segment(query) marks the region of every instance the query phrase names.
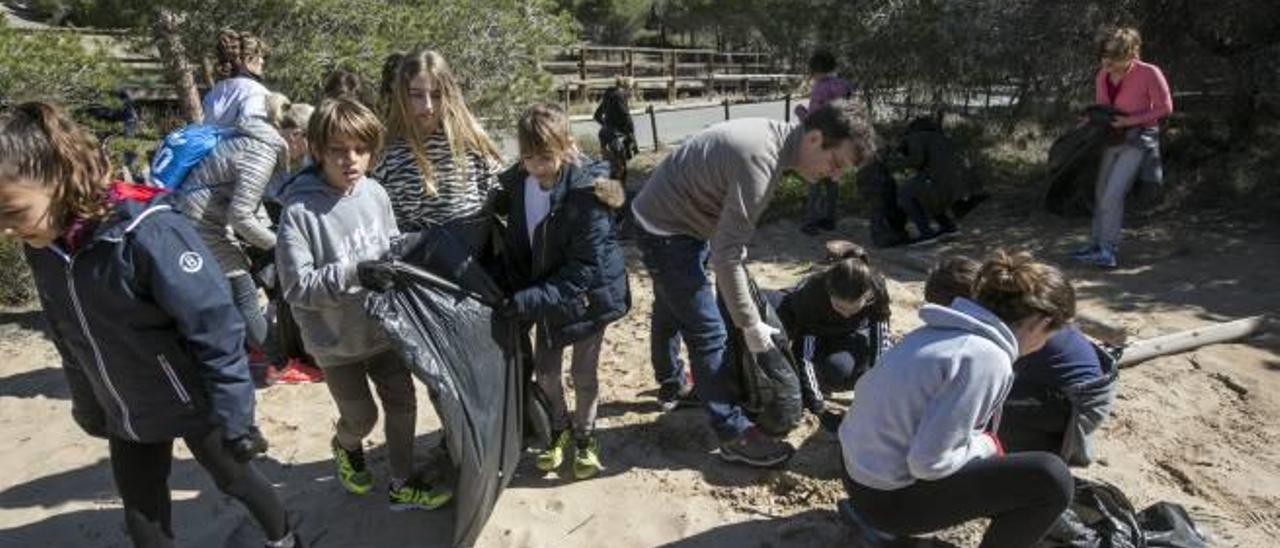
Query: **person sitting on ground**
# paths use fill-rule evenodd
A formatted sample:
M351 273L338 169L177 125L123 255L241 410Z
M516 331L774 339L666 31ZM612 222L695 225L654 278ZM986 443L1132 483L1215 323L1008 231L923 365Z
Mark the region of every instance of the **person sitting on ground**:
M721 442L721 458L756 466L776 466L789 459L795 449L758 429L735 400L737 381L735 369L723 363L727 334L707 269L709 264L734 325L741 327L746 346L753 354L773 350L775 329L762 321L751 293L745 264L749 242L784 173L794 171L810 183L839 175L860 165L875 150L875 131L858 105L841 99L811 113L800 126L770 120L746 118L716 124L695 135L660 162L632 206L642 258L655 284L651 323L651 359L659 389L659 402L674 402L695 389ZM694 384L689 388L678 360L678 336L682 336L689 352Z
M598 134L601 152L610 165L610 178L620 181L624 186L626 182L626 164L639 151L635 136L634 122L630 113L629 96L634 83L632 77L618 76L613 87L606 89L599 104L592 117L601 127Z
M917 230L916 242L930 241L958 230L950 211L954 201L963 191L959 187L963 174L952 142L943 132L940 124L931 117L922 117L914 120L909 124L898 150L900 154L897 165L913 170L914 174L905 181L898 192L899 204Z
M216 51L217 56L216 73L219 79L203 99L202 107L205 124L227 127L235 126L242 118L265 118L267 114L267 97L270 92L262 83L267 44L252 33L226 30L219 33Z
M816 415L822 416L827 412L823 396L832 392L852 390L859 377L877 363L888 346L888 328L890 316L890 302L883 277L871 267L869 258L862 247L850 243L833 263L820 272L810 275L794 286L783 290L764 290L763 296L775 309L793 346L792 353L802 364L802 384L806 407Z
M1056 267L1034 261L1027 253L1011 255L998 251L978 271L971 298L959 297L946 307L926 303L919 313L924 325L908 334L882 358L883 363L867 372L856 385L856 396L839 429L849 499L841 502L840 511L868 536L883 539L932 532L978 518L991 518L980 546L984 548L1027 548L1036 544L1071 502L1074 484L1066 465L1055 455L1043 452L1005 453L997 437L1001 406L1013 382L1012 364L1016 358L1033 353L1075 315L1075 290Z
M323 102L309 121L307 136L316 165L302 172L286 191L276 256L283 297L290 304L307 351L324 370L324 378L339 414L331 444L339 483L351 494L365 495L373 488L373 478L366 466L363 443L378 421L378 409L368 383L373 382L385 415L384 425L391 472L387 491L391 510L436 509L452 499L452 491L413 478L414 436L417 406L410 371L378 324L365 312L368 272L381 266L380 260L391 250L392 240L400 237L386 192L365 174L382 144L384 126L366 106L343 98Z
M1074 325L1068 324L1054 334L1040 350L1019 358L1013 365L1014 382L1004 405L998 436L1008 452L1043 451L1057 454L1070 465L1086 466L1092 461L1091 434L1099 428L1109 413L1114 397L1117 370L1112 356L1090 340ZM977 261L963 256L945 258L932 270L925 284L925 302L943 306L949 305L958 297L971 298L974 284L981 266Z
M815 111L835 99L851 99L854 89L852 84L836 73L837 63L834 55L828 51L821 50L814 53L809 60L809 79L811 88L808 106L798 104L794 109L797 119L804 120L810 112ZM835 230L839 196L839 181L827 178L809 187L806 209L806 223L800 228L805 234L814 235L823 230Z
M537 469L547 472L558 470L572 451L573 475L577 480L594 477L602 468L595 424L599 395L597 369L606 326L629 312L630 298L624 260L611 210L623 206L623 192L617 180L596 179L581 163L563 111L554 105L542 104L529 108L516 125L521 161L498 177L501 186L494 212L506 215L504 266L513 292L499 312L527 324L536 324L534 357L536 381L551 406L552 442L537 458ZM565 347L572 345L571 373L576 396L571 424L562 378L562 357Z
M70 393L72 418L87 434L107 440L111 471L122 503L126 531L135 546L174 546L169 483L174 440L180 438L220 491L244 505L267 536L267 547L286 548L300 546L279 496L250 460L268 448L255 423L255 397L244 348L244 326L218 264L187 221L173 209L172 197L153 187L109 181L111 171L95 140L60 110L46 103L25 103L0 116L0 228L5 236L22 241L51 339L60 356Z

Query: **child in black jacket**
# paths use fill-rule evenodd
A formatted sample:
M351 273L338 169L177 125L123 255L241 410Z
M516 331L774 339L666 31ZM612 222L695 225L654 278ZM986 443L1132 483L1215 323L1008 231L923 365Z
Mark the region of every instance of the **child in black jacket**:
M44 103L26 103L0 118L0 227L6 236L22 240L48 323L50 336L61 356L71 392L74 419L88 434L108 439L113 474L122 499L128 533L137 546L172 546L168 482L173 440L181 437L221 491L245 504L268 536L267 546L288 547L301 545L288 527L285 511L269 482L248 461L267 448L254 423L254 393L244 349L245 329L221 269L191 225L171 206L169 197L153 189L125 183L108 184L110 169L94 141L56 108Z
M576 393L573 433L576 439L573 471L577 479L591 478L601 470L598 442L593 432L598 398L597 366L606 326L627 313L630 303L625 267L610 208L621 207L623 194L617 181L597 180L579 163L564 113L553 105L534 105L520 119L517 130L522 162L500 176L501 189L497 210L508 215L503 247L509 284L515 293L504 303L504 313L536 325L535 373L538 384L552 404L553 444L539 455L537 465L543 472L560 468L570 448L570 421L561 378L561 357L565 346L573 345L571 372Z

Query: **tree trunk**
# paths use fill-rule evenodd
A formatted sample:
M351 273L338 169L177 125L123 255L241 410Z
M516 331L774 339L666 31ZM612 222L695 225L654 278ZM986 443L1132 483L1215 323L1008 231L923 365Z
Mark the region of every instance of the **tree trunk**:
M178 33L179 15L170 10L162 8L157 14L153 29L155 42L161 57L164 61L167 77L177 93L182 115L188 122L199 123L204 118L199 94L187 55Z

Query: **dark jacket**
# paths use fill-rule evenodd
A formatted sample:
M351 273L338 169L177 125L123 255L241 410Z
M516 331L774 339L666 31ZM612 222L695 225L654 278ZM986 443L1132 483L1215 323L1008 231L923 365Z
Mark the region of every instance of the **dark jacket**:
M801 382L806 407L816 413L824 409L822 392L813 369L814 350L817 339L833 339L863 334L867 343L866 368L874 367L888 347L888 326L890 317L889 298L881 279L874 289L874 300L860 312L849 317L840 316L831 305L830 295L824 286L820 273L806 278L794 287L777 291L766 291L765 296L775 308L790 341L792 354L799 361L798 365L803 368Z
M1068 326L1055 333L1040 350L1018 359L1014 365L1015 378L1009 395L1004 404L999 436L1009 451L1046 451L1060 455L1068 465L1087 466L1093 458L1090 437L1108 415L1113 402L1117 373L1114 359L1073 326Z
M49 333L61 356L72 395L74 418L89 434L143 442L160 442L202 433L215 426L223 426L228 440L244 434L253 423L255 398L244 349L245 328L221 268L187 219L171 207L172 195L163 194L148 201L121 200L78 249L69 255L58 243L43 249L25 249L47 320Z
M626 135L631 136L635 134L633 118L630 114L627 98L617 87L611 87L605 91L601 101L593 115L593 119L604 128L608 128Z
M624 196L620 184L602 178L598 183L591 174L577 164L566 164L551 192L549 214L536 228L532 245L526 223L524 186L528 173L518 164L499 176L501 190L495 205L495 211L508 217L503 238L507 283L514 292L512 299L519 317L538 323L540 340L556 346L571 344L626 314L630 308L630 296L623 255L616 239L615 217L609 209L621 207Z

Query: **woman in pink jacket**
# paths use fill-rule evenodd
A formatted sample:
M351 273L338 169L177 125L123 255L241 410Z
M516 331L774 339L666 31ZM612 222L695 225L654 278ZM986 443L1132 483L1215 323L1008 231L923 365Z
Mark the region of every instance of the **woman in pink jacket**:
M1095 202L1091 243L1073 255L1077 260L1105 268L1114 268L1117 264L1117 253L1121 232L1125 197L1139 176L1145 182L1160 184L1162 174L1159 153L1159 121L1169 115L1173 109L1169 86L1160 68L1139 59L1141 40L1138 30L1131 28L1119 28L1105 32L1099 43L1101 66L1095 80L1095 104L1114 107L1119 113L1111 123L1115 134L1111 144L1103 151L1095 192Z

